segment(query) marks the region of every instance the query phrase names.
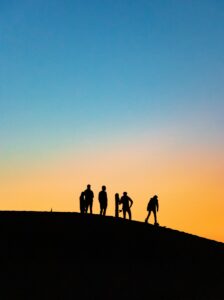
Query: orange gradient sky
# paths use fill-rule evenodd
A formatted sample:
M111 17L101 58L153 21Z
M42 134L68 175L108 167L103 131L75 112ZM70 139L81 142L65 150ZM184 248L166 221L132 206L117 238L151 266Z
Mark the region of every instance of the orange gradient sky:
M161 138L158 132L153 137L140 136L137 142L122 140L115 147L108 140L106 144L90 145L80 152L73 148L64 153L57 153L35 160L27 157L20 160L20 164L5 164L1 170L1 178L0 197L2 210L25 210L52 211L79 211L79 194L86 188L86 184L91 183L95 196L93 208L94 213L99 214L98 192L104 183L107 187L109 200L108 209L108 215L114 215L114 193L126 191L134 201L132 211L134 220L144 221L148 199L156 193L159 197L160 208L158 218L161 226L165 226L220 241L224 241L224 221L223 216L224 204L223 200L224 194L222 178L224 174L224 164L221 151L214 151L209 148L200 149L191 145L182 145L172 138ZM149 222L153 222L152 215Z
M79 195L90 183L95 194L94 213L99 213L98 194L102 185L106 185L109 199L108 214L114 215L114 194L127 191L134 202L132 210L134 220L144 221L148 199L157 193L160 204L158 219L161 225L224 242L224 142L223 138L224 94L224 42L224 1L212 1L208 0L188 1L131 0L113 1L90 0L82 1L73 0L35 1L20 0L16 1L0 1L0 210L70 211L79 212Z

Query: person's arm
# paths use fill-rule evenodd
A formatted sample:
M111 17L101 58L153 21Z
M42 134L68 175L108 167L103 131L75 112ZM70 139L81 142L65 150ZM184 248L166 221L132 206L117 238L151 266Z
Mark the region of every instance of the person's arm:
M157 199L157 213L159 210L159 203Z
M131 203L130 208L131 208L133 204L133 201L130 197L129 200Z

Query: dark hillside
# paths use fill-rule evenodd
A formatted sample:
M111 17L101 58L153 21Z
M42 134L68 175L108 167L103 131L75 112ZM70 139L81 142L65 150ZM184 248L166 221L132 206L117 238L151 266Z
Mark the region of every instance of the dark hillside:
M154 226L142 223L109 217L104 218L96 215L81 215L76 213L0 212L0 230L1 236L0 257L1 261L0 276L0 300L13 299L17 300L24 299L53 300L80 299L162 299L166 300L199 299L224 300L223 288L224 284L224 244L169 229Z

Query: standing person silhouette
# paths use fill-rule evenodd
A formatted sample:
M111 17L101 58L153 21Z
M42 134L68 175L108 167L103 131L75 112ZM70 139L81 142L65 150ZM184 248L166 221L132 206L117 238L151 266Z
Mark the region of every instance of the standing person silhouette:
M160 225L157 222L157 213L159 209L158 197L159 196L155 195L149 200L147 207L148 214L145 220L146 223L148 223L148 220L150 216L151 212L153 212L154 216L154 225Z
M117 192L115 195L115 217L118 218L119 216L119 208L120 200L119 195Z
M108 202L107 197L106 186L102 186L102 190L99 193L98 197L100 205L100 215L104 215L104 216L106 215L107 203Z
M85 192L82 192L80 196L80 211L83 215L86 211L86 203L85 196Z
M85 193L86 209L86 213L88 213L88 209L90 209L90 214L92 214L92 209L94 194L92 190L91 189L91 185L89 184L88 183L87 188L84 192Z
M126 218L126 213L128 213L129 219L130 220L132 219L131 210L131 206L133 205L133 201L127 194L127 192L124 192L122 197L121 198L120 203L123 204L122 211L123 209L123 216L125 220Z

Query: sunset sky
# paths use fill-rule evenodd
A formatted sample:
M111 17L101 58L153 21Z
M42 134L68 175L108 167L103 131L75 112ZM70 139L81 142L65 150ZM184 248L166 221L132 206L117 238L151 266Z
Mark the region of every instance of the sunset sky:
M114 215L114 194L126 191L134 202L132 210L134 220L144 221L147 214L146 209L148 199L157 193L160 205L158 220L161 225L224 242L224 138L224 0L218 0L77 0L0 0L0 210L74 211L79 212L79 194L91 183L95 196L93 212L99 214L98 195L102 185L106 185L109 199L108 214Z

